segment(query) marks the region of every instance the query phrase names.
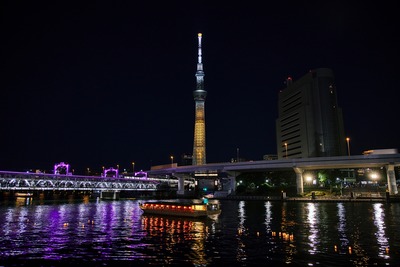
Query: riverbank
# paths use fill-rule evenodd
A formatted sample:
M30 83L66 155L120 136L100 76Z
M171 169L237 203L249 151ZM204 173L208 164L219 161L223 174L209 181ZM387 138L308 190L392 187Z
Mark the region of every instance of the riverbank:
M274 201L297 202L386 202L384 203L393 202L400 202L400 196L390 196L380 197L374 196L366 197L368 196L362 197L341 196L335 197L337 196L330 196L294 197L286 197L282 196L280 197L262 196L240 195L231 195L224 197L216 197L216 199L237 200L253 200Z

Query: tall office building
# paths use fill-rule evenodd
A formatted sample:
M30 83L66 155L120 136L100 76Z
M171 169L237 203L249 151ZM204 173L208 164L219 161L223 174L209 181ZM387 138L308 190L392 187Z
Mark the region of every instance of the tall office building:
M194 98L195 102L195 120L194 135L193 154L192 165L201 165L206 164L206 151L205 116L205 101L207 93L204 89L204 74L202 60L202 49L201 44L202 38L202 34L198 32L198 59L196 77L196 89L193 93Z
M278 119L276 121L277 153L279 159L288 158L297 158L320 157L339 156L346 155L346 143L344 129L342 112L337 103L337 96L332 69L320 68L311 71L295 82L290 78L287 79L287 87L279 93L278 107L279 111Z

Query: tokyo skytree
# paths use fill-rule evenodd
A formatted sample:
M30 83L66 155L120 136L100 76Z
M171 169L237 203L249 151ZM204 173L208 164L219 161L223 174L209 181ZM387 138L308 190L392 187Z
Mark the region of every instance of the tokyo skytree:
M192 165L201 165L206 164L206 145L205 122L205 101L207 93L204 89L204 75L202 59L202 49L201 45L202 37L202 33L198 33L198 57L197 70L195 75L196 77L196 90L192 93L195 101L195 120L194 135L193 152Z

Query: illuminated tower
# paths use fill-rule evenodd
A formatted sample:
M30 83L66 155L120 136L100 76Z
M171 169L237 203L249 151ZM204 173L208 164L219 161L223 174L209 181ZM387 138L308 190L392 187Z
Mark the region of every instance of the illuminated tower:
M195 102L195 122L194 135L193 154L192 165L201 165L206 164L206 150L205 127L205 101L207 93L204 89L204 74L202 60L202 51L201 46L202 34L198 32L198 57L197 70L195 75L196 77L196 89L193 93L194 98Z

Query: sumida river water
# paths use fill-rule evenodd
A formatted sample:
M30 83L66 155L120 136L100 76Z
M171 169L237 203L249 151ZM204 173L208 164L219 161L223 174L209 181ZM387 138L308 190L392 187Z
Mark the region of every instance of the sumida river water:
M71 201L38 201L24 198L0 203L0 266L83 266L274 266L400 266L400 203L353 202L349 203L313 202L302 202L219 200L223 211L217 218L196 219L156 216L143 216L138 204L143 200L91 201L87 200Z

